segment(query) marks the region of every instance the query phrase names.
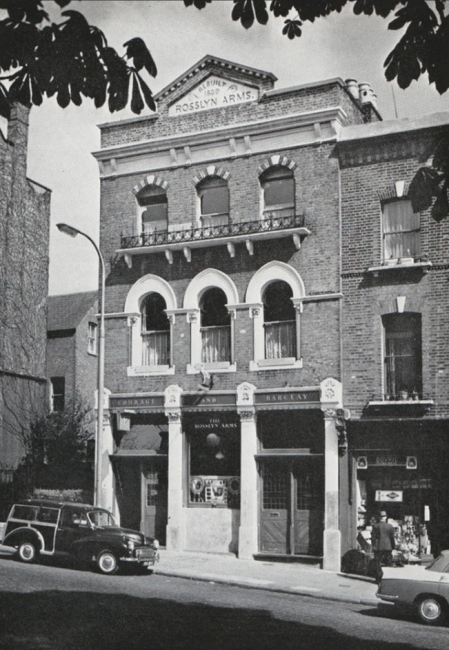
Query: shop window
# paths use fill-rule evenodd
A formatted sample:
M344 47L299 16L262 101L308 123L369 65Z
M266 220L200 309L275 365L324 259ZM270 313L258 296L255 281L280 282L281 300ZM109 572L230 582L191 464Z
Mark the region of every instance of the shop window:
M279 280L268 285L263 295L264 313L265 351L265 359L296 358L296 329L295 310L291 299L293 294L291 287L285 282Z
M93 355L97 355L97 323L89 322L88 325L88 353Z
M202 226L224 225L228 223L229 219L229 193L227 181L217 176L213 176L205 179L198 184L197 189Z
M65 404L65 377L51 377L50 380L50 403L52 411L60 411L64 410Z
M164 298L159 293L150 293L144 300L141 307L141 327L142 349L142 366L170 366L170 324L167 316L165 312L166 306Z
M418 397L422 392L422 352L421 329L421 314L404 313L402 314L391 314L383 317L385 337L385 356L384 360L386 397L390 399L400 400L417 395Z
M200 302L201 320L201 343L202 347L201 356L202 363L206 364L231 361L231 317L226 307L227 301L226 295L222 289L215 287L207 290L203 295Z
M386 202L382 205L383 232L383 261L403 259L409 259L412 261L420 256L421 252L420 229L420 213L414 213L412 207L411 201L407 199L400 199Z
M219 507L238 508L240 501L240 436L238 422L228 422L226 430L219 429L215 432L205 425L206 430L199 430L188 435L189 453L189 501L190 505L206 507Z
M140 225L142 233L149 233L167 229L167 210L168 212L167 196L165 190L155 185L149 185L142 189L137 196L137 201L139 208Z
M289 217L295 215L295 184L293 171L285 167L279 166L273 166L261 175L260 180L262 195L262 209L264 218Z

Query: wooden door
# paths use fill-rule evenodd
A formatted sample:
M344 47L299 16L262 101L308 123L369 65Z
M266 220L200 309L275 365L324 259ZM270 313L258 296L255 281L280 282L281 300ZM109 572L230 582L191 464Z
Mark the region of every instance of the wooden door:
M290 473L288 464L281 460L265 460L261 467L262 489L260 547L260 551L276 554L289 554L290 510Z
M146 536L157 538L162 546L165 546L166 541L168 481L167 466L167 459L163 458L152 458L143 462L142 470L142 516L143 524L142 529Z
M304 458L294 461L292 470L293 490L293 507L292 518L293 524L294 554L303 555L322 555L324 515L324 485L323 458L311 459Z

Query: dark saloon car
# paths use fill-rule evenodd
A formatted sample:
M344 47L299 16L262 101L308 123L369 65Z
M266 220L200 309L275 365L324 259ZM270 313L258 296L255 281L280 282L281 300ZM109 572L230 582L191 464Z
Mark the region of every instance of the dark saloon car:
M17 558L26 563L36 562L40 556L69 557L81 563L96 567L102 573L111 575L117 572L121 564L132 564L147 567L153 565L159 559L158 540L147 538L140 532L123 528L117 526L111 513L107 510L89 505L47 500L30 499L14 505L11 510L6 523L2 544L17 549Z
M449 550L444 550L435 560L426 566L412 565L399 568L383 568L383 575L376 596L386 602L394 603L395 605L413 607L423 623L431 625L440 624L447 619L449 612Z

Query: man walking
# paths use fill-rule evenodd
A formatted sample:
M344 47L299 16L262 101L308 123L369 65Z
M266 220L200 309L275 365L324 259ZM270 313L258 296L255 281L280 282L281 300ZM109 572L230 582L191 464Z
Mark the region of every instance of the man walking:
M376 580L379 584L382 577L382 564L389 565L391 564L392 552L395 548L394 529L392 525L387 522L387 513L384 511L380 511L380 522L373 524L371 538L372 548L374 552L374 556L376 569Z

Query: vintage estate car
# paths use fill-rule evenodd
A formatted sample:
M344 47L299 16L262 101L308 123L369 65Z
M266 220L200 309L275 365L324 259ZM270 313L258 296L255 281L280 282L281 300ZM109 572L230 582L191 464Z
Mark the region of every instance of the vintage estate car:
M449 550L444 550L434 561L426 565L412 565L399 568L384 568L382 577L376 596L382 600L401 606L411 606L415 608L422 622L431 625L441 624L449 613Z
M37 561L40 556L63 556L70 557L81 563L96 566L100 572L111 575L115 573L121 564L128 563L149 567L159 560L159 544L157 540L145 537L141 532L118 527L110 511L90 505L37 499L29 499L16 504L11 508L6 524L2 544L17 549L17 556L22 562L29 563Z

